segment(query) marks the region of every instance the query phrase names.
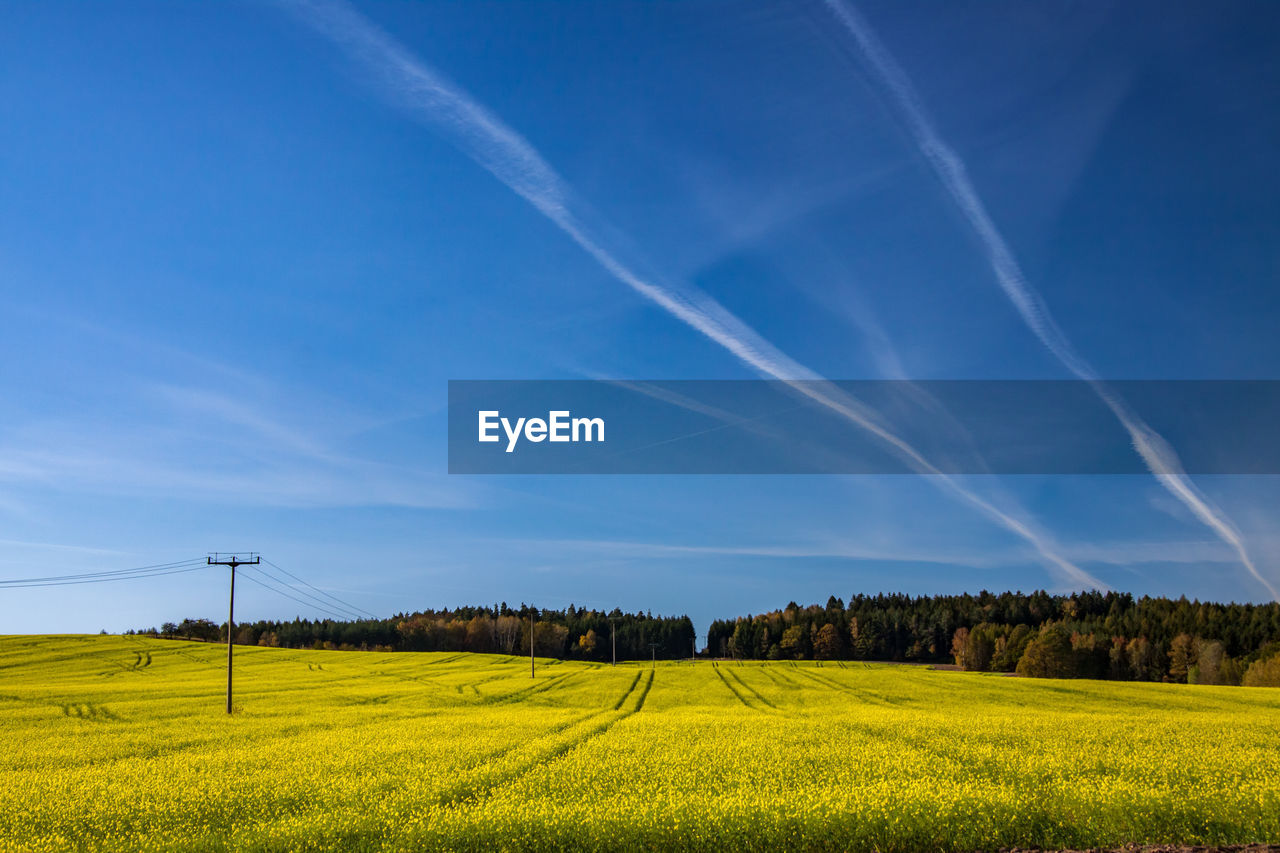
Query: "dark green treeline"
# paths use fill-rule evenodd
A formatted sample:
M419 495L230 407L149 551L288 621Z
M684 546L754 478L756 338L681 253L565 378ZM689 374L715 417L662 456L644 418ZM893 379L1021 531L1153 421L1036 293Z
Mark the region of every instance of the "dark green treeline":
M384 619L261 621L236 625L236 644L350 650L471 652L528 655L530 651L530 625L532 621L534 653L540 656L608 662L612 656L611 629L616 631L617 659L626 660L655 657L663 660L691 656L696 633L689 617L656 617L649 613L606 612L570 607L564 610L541 609L525 605L512 609L505 602L499 605L422 611ZM167 623L160 628L128 632L166 637L226 642L226 626L207 619L187 619L180 623Z
M1261 683L1280 667L1280 604L1222 604L1091 591L1062 596L1043 592L911 597L903 594L855 595L847 605L834 596L824 605L801 607L792 602L783 610L711 623L707 650L717 656L756 659L850 659L957 664L969 670L1015 672L1038 677L1077 677L1220 684Z

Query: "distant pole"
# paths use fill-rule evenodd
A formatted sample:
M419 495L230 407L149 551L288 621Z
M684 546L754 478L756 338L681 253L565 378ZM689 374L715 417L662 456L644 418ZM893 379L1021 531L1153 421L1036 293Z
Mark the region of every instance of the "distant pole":
M696 635L691 641L691 661L696 663Z
M530 614L530 647L531 669L531 679L536 678L535 668L534 647L534 622L533 611L531 607Z
M229 588L229 604L227 626L228 635L227 648L227 679L226 702L226 712L229 716L233 711L233 669L232 665L233 655L234 623L234 595L235 573L236 566L234 561L231 565Z
M242 560L235 554L229 555L229 559L223 560L218 559L219 554L215 553L207 558L207 565L225 565L231 568L230 579L229 605L227 625L227 673L226 712L229 716L233 711L233 682L232 671L234 628L233 616L234 612L234 597L235 569L241 565L260 565L260 559L251 552L248 558Z
M611 636L612 658L612 665L616 667L616 620L612 617L610 617L611 625Z
M656 671L656 649L659 644L651 642L650 644L652 656L652 669Z

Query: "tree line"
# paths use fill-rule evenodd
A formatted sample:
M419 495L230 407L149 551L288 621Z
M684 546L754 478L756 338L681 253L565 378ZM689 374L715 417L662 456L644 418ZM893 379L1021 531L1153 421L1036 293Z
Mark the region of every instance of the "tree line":
M531 643L536 656L606 662L612 659L614 644L618 660L647 658L676 659L692 655L696 634L689 616L654 616L648 612L626 613L619 609L607 612L570 606L564 610L544 609L522 604L518 609L503 604L401 613L386 619L261 621L235 624L235 644L296 648L350 650L471 652L529 656ZM179 639L227 642L227 626L208 619L186 619L128 633Z
M1073 677L1210 684L1280 684L1280 604L1224 604L1094 591L1055 596L1044 591L983 593L914 597L903 594L854 595L847 604L833 595L824 606L790 604L780 610L711 623L704 652L716 657L751 659L877 660L958 665L965 670L1019 673L1031 677ZM611 632L615 632L619 660L687 658L692 652L696 634L690 618L581 608L543 609L523 604L517 609L503 604L401 613L387 619L260 621L236 625L236 644L348 650L469 652L529 655L569 659L608 661L612 658ZM226 626L205 618L131 632L164 637L226 642Z
M967 670L1013 672L1032 677L1073 677L1210 684L1280 684L1280 604L1224 604L1094 591L1054 596L1044 591L993 593L912 597L904 594L854 595L847 604L833 596L825 604L802 607L793 602L781 610L713 622L708 632L708 651L719 656L754 659L852 659L955 664Z

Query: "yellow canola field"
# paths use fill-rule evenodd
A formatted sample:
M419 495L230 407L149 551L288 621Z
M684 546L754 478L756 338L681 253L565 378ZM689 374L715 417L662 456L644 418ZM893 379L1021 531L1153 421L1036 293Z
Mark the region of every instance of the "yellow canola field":
M126 637L0 637L0 851L549 849L992 850L1010 846L1085 847L1135 842L1230 843L1280 840L1280 690L1023 679L861 663L677 663L605 665L544 661L531 681L527 659L483 655L335 652L236 647L236 715L224 714L225 646Z

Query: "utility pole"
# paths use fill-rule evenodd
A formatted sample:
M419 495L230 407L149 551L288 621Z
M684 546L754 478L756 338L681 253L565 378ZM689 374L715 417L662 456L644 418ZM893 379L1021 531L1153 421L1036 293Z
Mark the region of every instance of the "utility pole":
M656 671L656 649L660 643L652 642L648 644L651 646L652 660L652 669Z
M248 557L242 560L235 554L228 555L228 559L218 559L220 555L216 552L207 557L207 565L222 565L229 566L231 570L230 579L229 607L227 625L227 674L226 713L231 715L233 710L232 699L232 652L234 636L234 595L235 569L241 565L260 565L260 558L251 551Z
M611 637L612 659L612 665L616 667L616 618L611 616L610 618L611 626Z
M692 652L691 662L696 663L696 639L697 641L696 634L691 643L691 654Z
M530 612L530 649L531 671L531 679L536 678L534 650L534 611L531 607Z

